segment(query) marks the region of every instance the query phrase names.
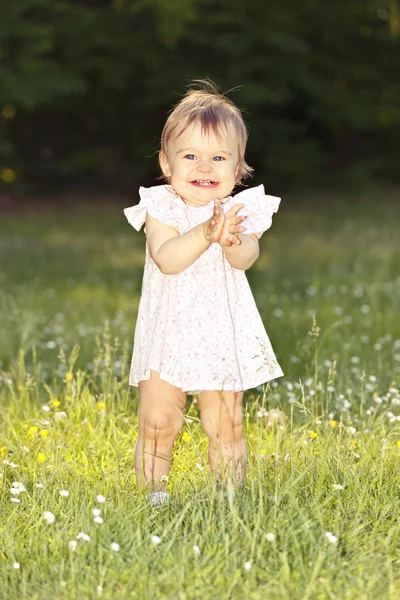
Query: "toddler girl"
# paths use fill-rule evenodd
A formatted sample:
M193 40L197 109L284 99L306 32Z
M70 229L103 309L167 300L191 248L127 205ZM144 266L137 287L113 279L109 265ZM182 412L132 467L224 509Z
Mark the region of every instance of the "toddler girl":
M196 395L203 427L209 439L209 461L211 470L218 482L244 483L248 450L243 436L242 413L243 391L283 375L265 330L245 274L259 256L259 237L272 225L272 216L278 209L281 198L265 195L263 184L231 195L232 189L254 170L245 162L247 131L239 109L208 80L200 80L200 89L190 89L169 114L162 133L159 162L166 184L139 189L140 204L123 209L128 221L138 232L145 223L146 253L142 290L136 326L129 384L139 388L139 432L135 452L135 467L138 487L150 489L149 502L154 505L168 501L166 486L174 442L184 423L184 410L187 394Z

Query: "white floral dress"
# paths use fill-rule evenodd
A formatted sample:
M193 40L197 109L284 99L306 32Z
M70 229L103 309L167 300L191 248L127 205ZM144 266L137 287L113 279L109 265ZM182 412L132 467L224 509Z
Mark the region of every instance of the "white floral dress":
M276 359L244 271L231 267L220 244L214 243L188 268L177 274L163 274L152 259L146 241L146 256L141 294L136 325L129 381L130 386L138 386L139 381L150 379L150 370L157 371L162 379L191 394L204 390L232 390L236 392L252 388L284 374ZM123 209L127 220L138 232L144 224L147 212L157 220L177 227L180 235L210 218L213 213L213 201L202 207L188 206L170 185L158 185L149 188L139 187L140 204ZM224 214L236 203L245 204L237 214L247 216L240 225L246 228L242 233L255 233L258 238L272 225L272 216L278 209L281 198L265 195L263 184L240 192L221 201Z

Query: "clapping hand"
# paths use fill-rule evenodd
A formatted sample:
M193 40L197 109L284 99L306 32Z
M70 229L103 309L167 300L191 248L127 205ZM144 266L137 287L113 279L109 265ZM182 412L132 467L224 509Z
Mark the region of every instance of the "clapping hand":
M237 234L243 231L245 228L239 225L245 218L245 216L236 216L237 213L245 204L236 204L224 215L221 208L221 204L219 199L214 199L214 209L212 217L204 223L205 229L205 237L210 243L217 242L223 246L228 247L241 244L241 242Z
M245 205L243 204L237 204L231 207L231 208L224 217L224 220L221 232L219 237L218 242L221 246L229 247L235 245L240 245L241 241L238 236L238 234L244 231L245 227L238 225L247 217L243 216L236 216L238 211Z
M223 228L224 222L224 216L222 212L221 207L220 201L218 198L214 200L214 208L212 217L204 223L204 234L207 240L211 243L218 242Z

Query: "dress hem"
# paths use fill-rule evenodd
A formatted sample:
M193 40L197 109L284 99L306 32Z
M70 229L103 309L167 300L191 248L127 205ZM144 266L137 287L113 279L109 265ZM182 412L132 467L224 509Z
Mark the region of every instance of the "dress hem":
M232 385L228 387L223 385L220 387L216 388L215 384L211 384L199 386L184 386L188 389L183 389L182 385L167 374L161 372L156 368L150 368L145 371L143 376L140 380L130 377L129 382L130 386L138 387L138 383L141 381L150 379L150 370L153 370L159 373L160 378L168 383L177 387L191 395L195 395L201 391L232 391L236 393L241 391L245 391L249 389L252 389L262 384L278 378L284 376L282 369L277 369L275 374L271 377L267 378L263 377L248 384L246 383L242 389L235 389Z

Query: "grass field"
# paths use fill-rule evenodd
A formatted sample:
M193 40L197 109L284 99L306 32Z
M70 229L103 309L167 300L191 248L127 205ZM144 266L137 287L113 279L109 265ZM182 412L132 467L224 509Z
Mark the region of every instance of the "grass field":
M143 266L145 237L127 224L120 204L25 209L0 213L0 599L114 599L239 600L310 599L369 600L400 599L400 290L400 196L393 190L360 195L293 197L283 201L271 229L260 239L261 256L247 275L272 344L286 376L245 394L245 432L250 454L246 487L234 499L216 494L207 466L207 439L199 424L197 404L188 398L185 426L177 441L168 487L173 501L167 506L151 509L136 488L133 457L137 428L137 389L127 385ZM284 425L269 426L268 410L279 408L288 415Z

